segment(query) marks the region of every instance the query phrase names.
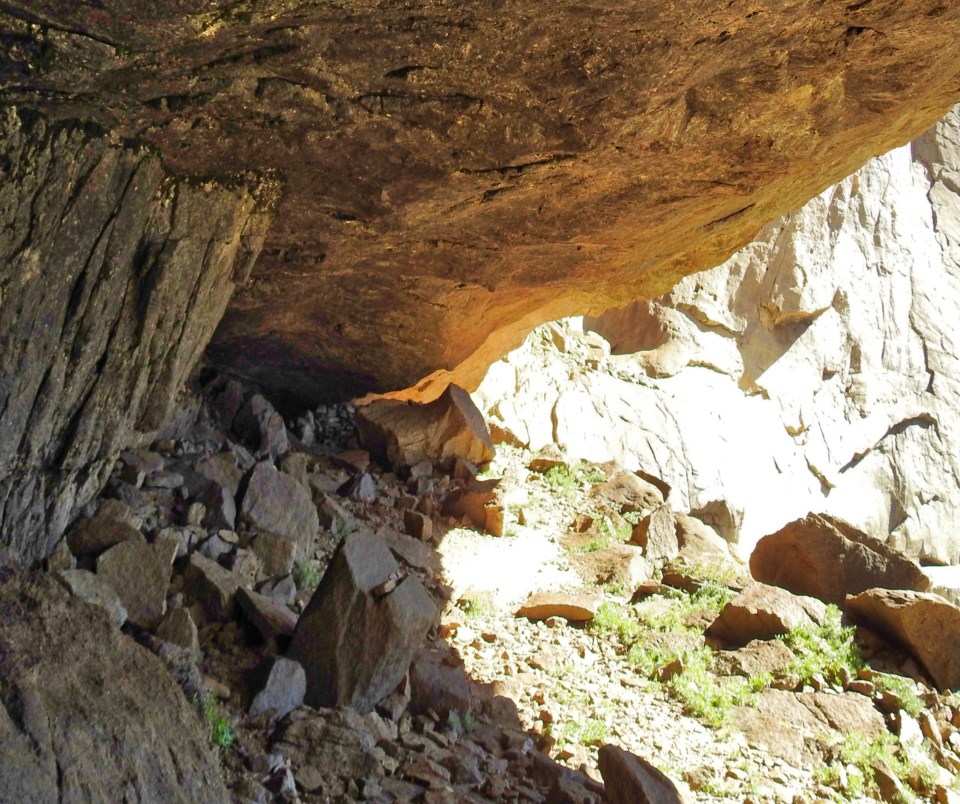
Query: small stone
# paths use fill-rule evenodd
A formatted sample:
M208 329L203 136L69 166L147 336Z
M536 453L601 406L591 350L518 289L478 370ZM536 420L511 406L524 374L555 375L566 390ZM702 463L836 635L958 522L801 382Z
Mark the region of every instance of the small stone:
M257 630L264 640L274 639L280 636L289 637L293 634L298 618L285 606L274 601L264 595L240 587L236 594L236 600L245 617Z
M407 533L413 537L428 541L432 538L433 526L432 520L423 514L416 511L408 509L404 511L404 527Z
M201 526L206 515L206 508L201 502L193 502L188 507L184 519L184 524L188 526Z
M236 592L239 587L239 580L235 575L216 563L194 552L190 557L185 574L189 592L202 606L210 620L221 621L229 619L233 614Z
M192 657L198 658L200 654L200 649L197 626L187 608L177 608L168 612L161 621L156 630L157 637L165 641L170 642L188 651Z
M552 617L560 617L572 622L585 622L593 619L601 601L600 595L586 592L573 592L569 593L559 592L539 592L530 596L527 600L516 612L516 617L526 617L532 620L542 620Z

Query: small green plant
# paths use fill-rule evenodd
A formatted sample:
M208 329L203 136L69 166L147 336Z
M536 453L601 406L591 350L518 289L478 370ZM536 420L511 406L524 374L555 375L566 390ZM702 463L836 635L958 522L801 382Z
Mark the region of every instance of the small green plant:
M923 701L917 693L915 685L912 680L900 676L884 673L877 673L873 678L873 682L879 691L888 692L896 698L900 708L912 716L917 717L922 713L925 707Z
M603 720L596 718L590 718L583 722L571 721L565 724L563 728L563 737L572 742L577 742L584 745L596 745L604 743L609 738L609 728Z
M470 618L478 618L491 614L491 607L485 600L477 596L473 596L461 601L460 606L461 610Z
M912 777L917 777L923 786L932 787L937 777L937 769L931 759L921 756L909 756L901 749L895 736L887 732L872 738L858 732L849 733L836 750L835 759L817 771L815 779L835 788L842 787L845 794L859 796L877 792L875 767L883 764L900 780L906 782ZM842 784L845 775L847 784Z
M686 564L676 567L677 571L689 578L718 585L724 585L734 583L737 579L737 571L734 565L728 562L702 560L690 564Z
M591 486L605 479L604 473L595 466L582 461L572 466L561 464L549 469L543 476L549 488L555 493L567 499L573 496L574 492L580 489L581 485Z
M220 748L226 749L231 747L235 740L235 734L230 720L220 712L214 696L208 694L204 709L209 731L209 737L212 743Z
M298 590L306 592L313 592L318 587L323 574L319 561L311 559L296 562L292 573L294 582Z
M595 615L589 626L592 631L603 634L615 634L625 647L629 647L638 639L641 630L638 622L628 608L606 601L599 606Z
M632 527L629 522L624 522L620 527L616 526L610 518L604 515L599 519L596 530L596 536L582 548L583 552L594 552L605 548L616 542L625 542L629 539L632 532Z
M746 679L730 678L719 680L709 670L712 660L712 654L709 648L703 647L688 653L682 660L684 669L666 682L666 686L676 699L682 703L685 711L708 725L717 728L726 723L733 707L748 704L752 695L750 684Z
M820 675L829 683L839 683L845 675L855 675L864 665L861 653L853 641L854 629L842 627L841 614L838 608L828 604L824 625L813 628L801 626L790 630L782 638L784 642L797 656L786 671L798 675L803 683L810 683L814 675Z
M464 715L462 719L464 730L469 733L475 731L479 724L479 722L475 715L468 710Z

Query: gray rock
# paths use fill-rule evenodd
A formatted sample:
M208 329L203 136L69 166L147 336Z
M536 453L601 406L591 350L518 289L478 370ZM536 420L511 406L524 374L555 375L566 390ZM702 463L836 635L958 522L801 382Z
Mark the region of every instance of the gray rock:
M212 535L199 544L198 551L204 556L214 562L218 561L220 557L229 553L233 550L233 545L225 541L218 535Z
M265 641L281 636L289 637L293 634L297 623L297 616L285 606L264 595L240 587L237 592L236 599L240 609L245 617L256 629Z
M193 618L188 609L184 608L177 608L168 612L161 621L156 630L156 636L160 639L171 643L186 650L195 659L199 657L200 653L198 630Z
M303 667L295 661L282 657L268 657L256 669L254 687L257 690L250 705L249 714L256 715L269 711L273 712L272 718L278 720L303 704L306 691L306 677Z
M114 589L127 611L128 620L138 627L150 630L156 627L166 610L166 597L170 576L170 567L163 564L151 545L135 542L124 542L111 548L100 556L97 562L97 575Z
M0 712L0 799L6 802L113 801L225 803L229 801L203 725L161 661L119 631L99 609L71 599L51 578L0 572L0 677L5 681Z
M653 561L660 561L669 560L679 555L680 549L676 531L676 523L674 514L669 504L665 503L640 521L634 528L629 542L640 547L644 550L645 557Z
M180 552L181 546L180 538L175 534L169 532L165 529L155 535L151 544L158 558L163 566L172 569L173 564Z
M280 604L288 606L293 604L297 592L296 585L291 575L287 575L282 577L270 579L261 584L258 591L263 595Z
M243 405L233 421L232 428L254 452L261 456L269 455L274 461L290 449L284 421L269 402L261 394L254 394Z
M260 532L290 541L294 546L294 557L300 558L307 546L316 537L319 527L317 512L309 492L293 478L280 472L269 462L265 461L257 464L246 478L242 493L241 518L248 526Z
M230 451L226 451L201 459L194 467L196 472L206 479L221 486L235 496L237 495L243 475L243 471L239 467L236 453Z
M143 522L126 503L117 500L102 500L95 515L78 521L68 536L68 544L74 555L96 555L111 547L125 541L144 542L145 540L139 529Z
M91 572L78 569L69 569L56 572L53 576L61 583L74 595L90 604L98 606L106 611L114 623L120 627L127 621L127 611L118 595L111 585L103 579Z
M236 502L233 494L218 483L211 483L197 500L205 507L205 513L201 523L205 528L234 530L236 523Z
M292 541L265 533L255 535L250 547L260 563L263 575L269 577L286 575L290 574L294 566L297 551L296 546Z
M236 593L240 583L237 576L216 563L194 552L190 557L185 573L186 589L193 599L200 603L210 620L221 621L231 618L234 610Z
M371 475L366 472L360 472L353 475L338 488L337 492L340 496L347 497L362 501L371 502L375 500L377 496L377 492L376 485Z
M314 503L319 517L319 524L333 535L339 536L356 528L356 521L354 517L323 489L319 487L311 475L310 486Z
M288 654L303 665L307 674L307 702L312 706L348 705L360 712L370 712L376 703L392 691L406 674L413 656L437 615L436 607L418 580L411 576L405 577L384 542L369 532L359 532L345 537L333 558L318 588L299 621Z
M422 649L417 651L410 668L410 710L414 715L432 710L446 720L452 711L462 718L469 710L471 700L468 682L462 666L445 664L443 655L434 650Z

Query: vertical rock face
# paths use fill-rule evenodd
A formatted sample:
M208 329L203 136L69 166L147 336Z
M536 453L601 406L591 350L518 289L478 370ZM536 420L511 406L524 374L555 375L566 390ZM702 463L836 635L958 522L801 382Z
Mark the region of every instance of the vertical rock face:
M960 112L956 109L918 141L876 159L799 210L765 226L755 241L718 268L685 278L670 294L585 322L609 340L615 353L602 372L583 373L570 384L567 355L544 359L550 350L541 336L492 370L480 390L479 403L491 419L534 448L556 439L578 454L600 460L613 457L663 477L674 489L670 501L679 509L707 512L724 500L747 551L756 539L811 511L831 513L919 558L954 563L960 558L960 332L956 324L960 301ZM549 379L535 379L526 367L534 363Z
M4 189L0 204L0 543L30 562L43 556L78 510L102 486L120 449L148 438L162 423L171 401L205 347L237 282L244 280L262 242L269 216L248 188L172 179L154 156L141 149L120 143L94 127L74 123L51 124L38 116L7 109L0 113L0 148Z

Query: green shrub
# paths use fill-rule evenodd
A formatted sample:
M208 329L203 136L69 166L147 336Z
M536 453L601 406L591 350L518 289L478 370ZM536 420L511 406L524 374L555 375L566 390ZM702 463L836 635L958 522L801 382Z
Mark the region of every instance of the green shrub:
M847 782L842 792L854 796L877 793L875 765L885 764L901 782L908 782L911 777L918 777L922 785L932 789L938 775L935 763L928 758L921 756L909 757L901 749L896 737L888 732L872 739L859 732L852 732L846 736L838 748L834 759L815 774L818 781L839 788L842 777L841 766L845 769Z
M925 707L923 701L917 693L915 683L911 680L900 676L878 672L872 679L878 690L891 693L897 700L899 707L915 718L921 714Z
M308 560L298 561L294 566L292 574L294 582L298 590L306 592L313 592L318 587L323 574L319 560Z
M824 625L816 627L798 627L790 630L781 638L797 657L787 669L786 673L797 674L803 683L810 683L814 675L820 675L829 683L840 683L844 675L855 675L864 665L861 653L853 641L854 629L842 627L841 614L838 608L828 604Z
M208 694L205 706L205 714L208 726L209 738L213 744L220 748L226 749L231 747L236 739L230 719L220 713L215 697Z

